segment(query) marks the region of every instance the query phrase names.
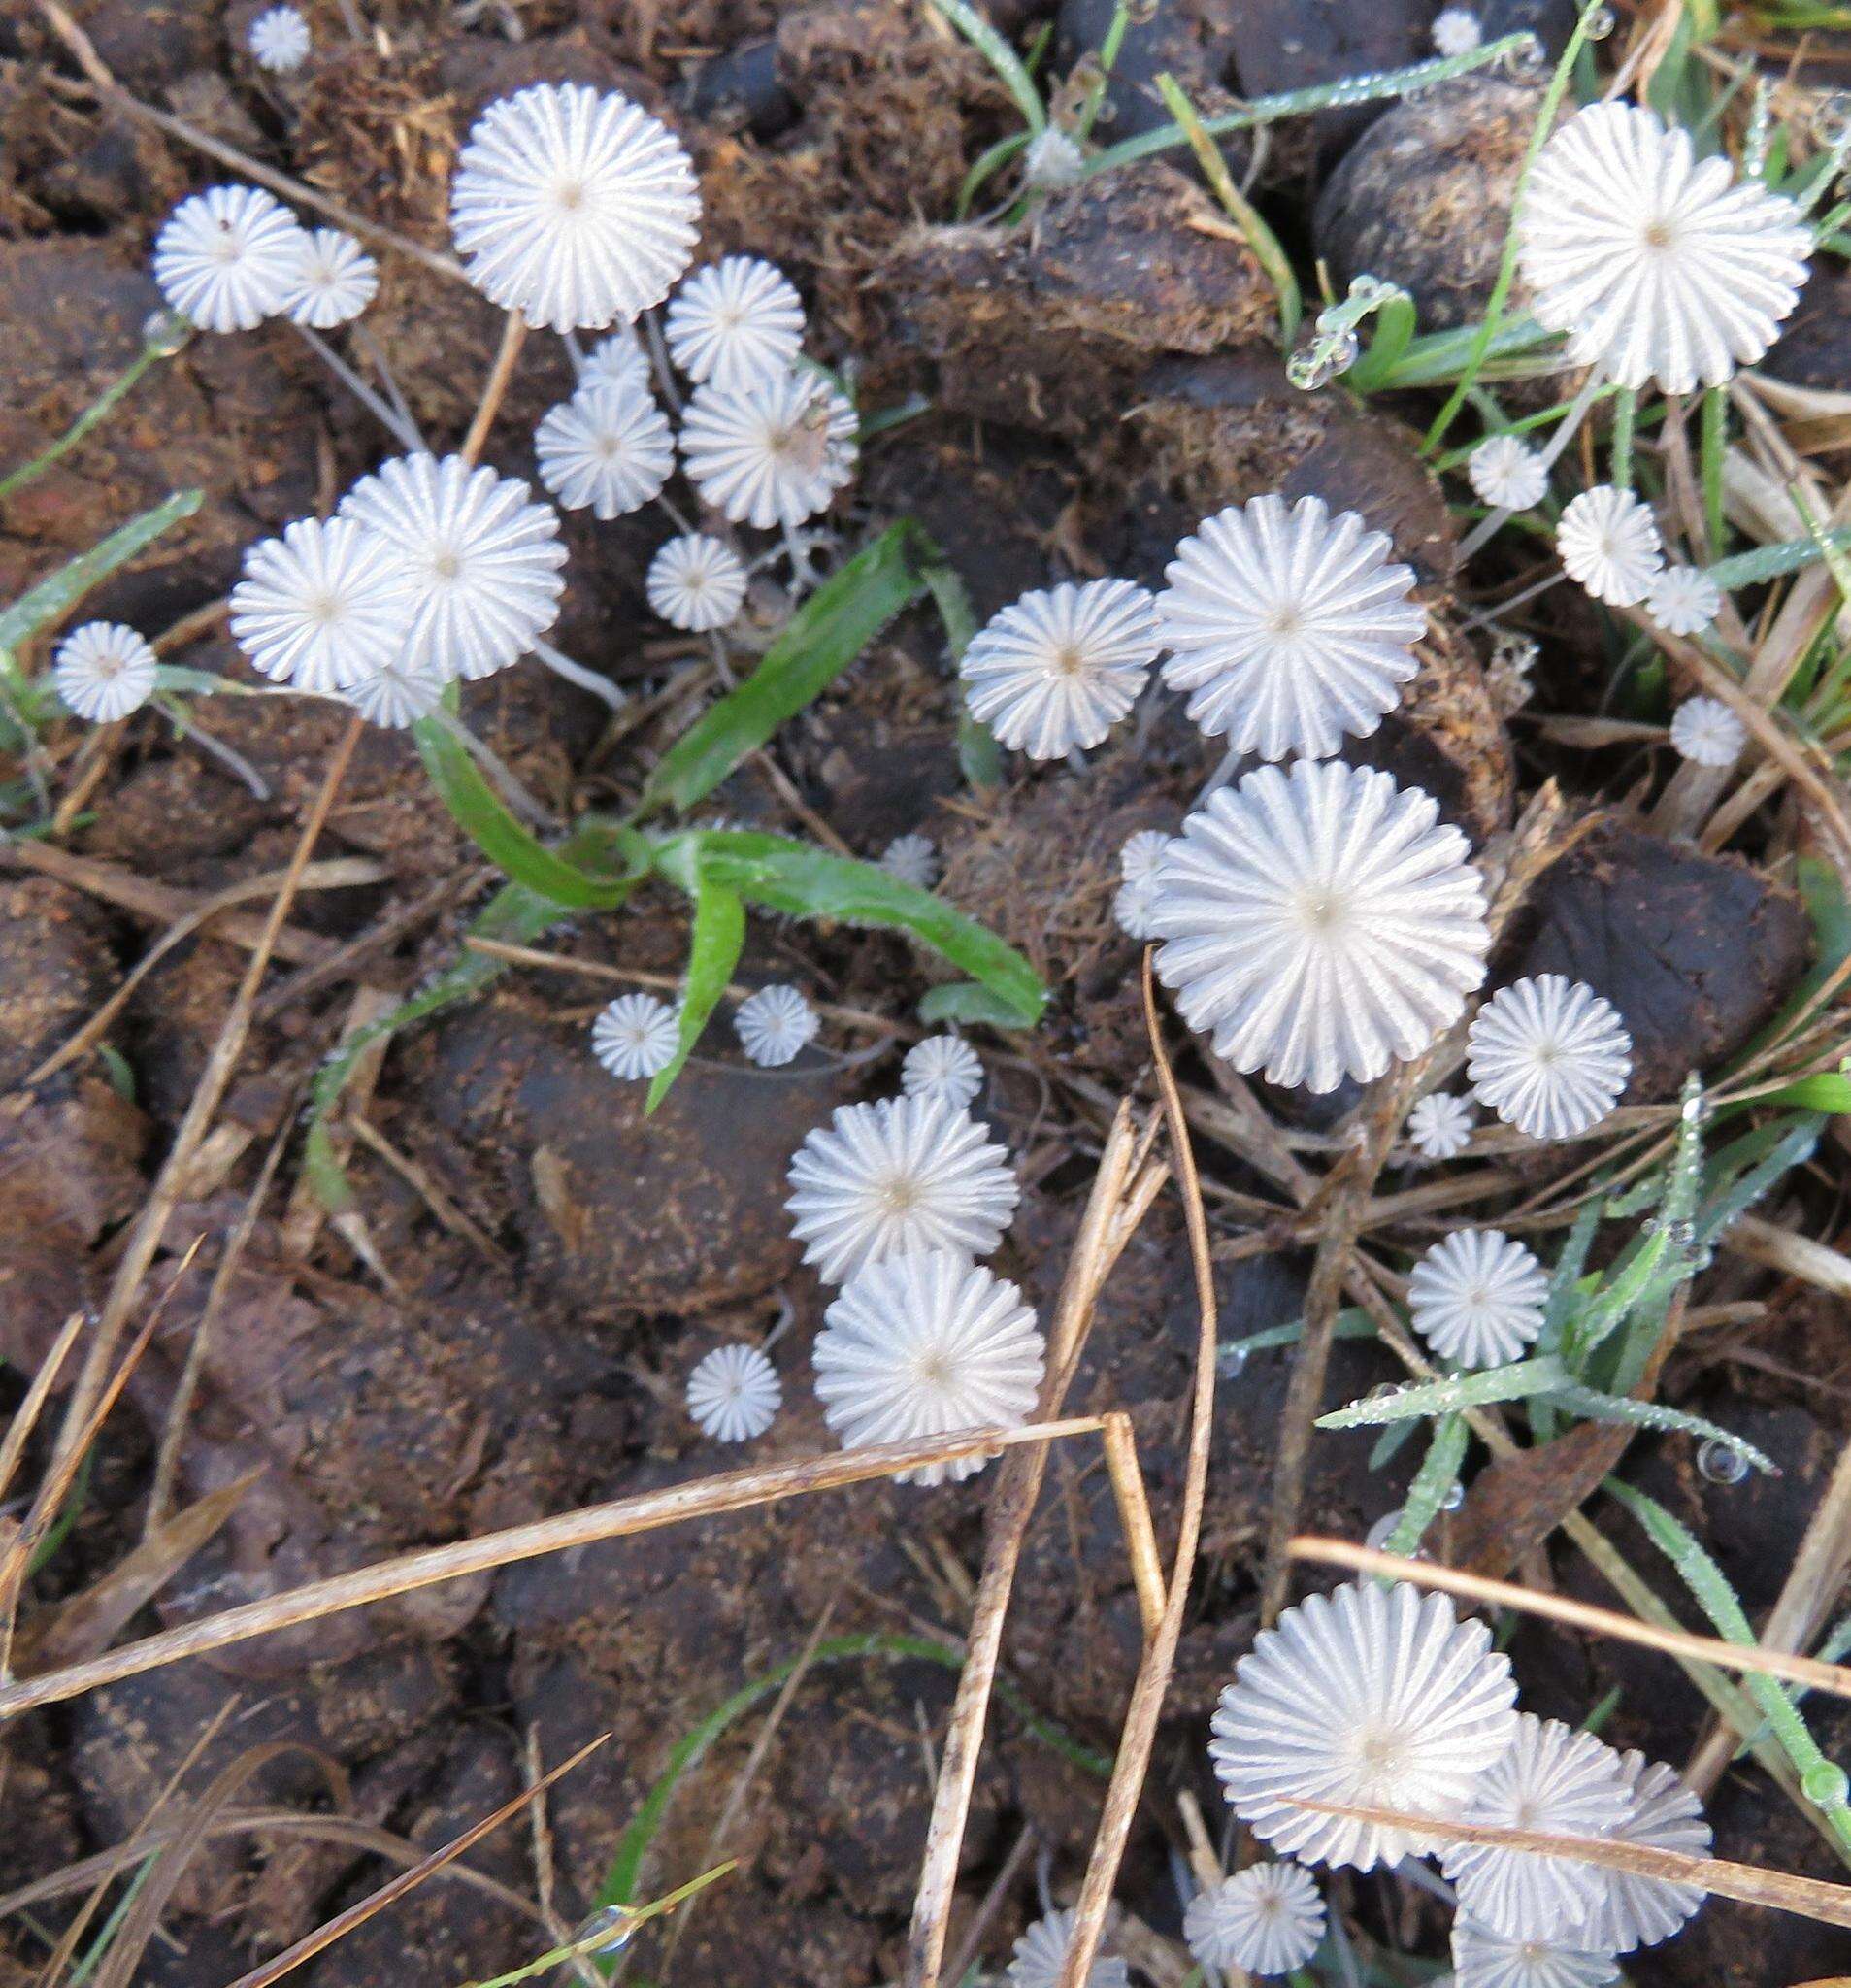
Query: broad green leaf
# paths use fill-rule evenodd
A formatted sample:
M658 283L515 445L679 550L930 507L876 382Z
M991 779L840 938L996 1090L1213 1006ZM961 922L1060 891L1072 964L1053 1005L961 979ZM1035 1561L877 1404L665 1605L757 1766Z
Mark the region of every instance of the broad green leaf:
M751 902L788 914L909 932L975 980L994 1008L979 1018L1017 1028L1033 1027L1049 998L1046 988L1022 954L936 894L897 880L876 865L820 851L786 838L753 833L696 831L674 842L699 841L701 869L725 881ZM926 997L961 996L961 989L935 989ZM941 1003L927 1018L947 1016L947 1007Z
M1384 1424L1421 1415L1442 1415L1465 1408L1504 1402L1560 1389L1569 1379L1560 1359L1542 1356L1485 1371L1455 1375L1435 1382L1408 1384L1368 1397L1318 1418L1316 1426L1329 1430Z
M684 812L717 787L752 751L765 745L782 723L814 701L855 659L888 622L920 596L926 585L915 561L933 550L916 525L905 520L891 527L822 584L796 613L749 679L709 709L658 763L645 789L639 812L669 807Z
M651 1080L645 1114L653 1113L680 1073L731 981L744 944L745 927L743 900L731 886L720 881L698 860L681 879L694 905L689 958L678 1017L678 1047L673 1061Z
M303 1171L317 1198L333 1213L354 1206L352 1190L333 1148L329 1128L332 1114L362 1057L373 1044L452 1005L481 993L508 969L505 961L468 949L452 964L397 1008L353 1034L317 1070L311 1090ZM531 944L570 914L568 909L517 882L504 886L470 923L469 936L513 944ZM583 824L561 845L560 856L578 868L625 874L634 879L644 873L634 861L634 845L640 839L604 821Z
M1762 1098L1759 1102L1765 1105L1784 1104L1831 1114L1851 1113L1851 1075L1842 1072L1817 1074L1800 1079Z
M194 489L179 492L114 532L37 585L0 614L0 653L13 651L41 628L60 621L82 597L137 555L177 523L198 512L204 492Z
M453 817L488 858L512 879L557 905L580 909L608 909L621 900L625 885L589 875L545 845L514 817L491 786L453 729L441 715L418 720L411 729L433 784Z

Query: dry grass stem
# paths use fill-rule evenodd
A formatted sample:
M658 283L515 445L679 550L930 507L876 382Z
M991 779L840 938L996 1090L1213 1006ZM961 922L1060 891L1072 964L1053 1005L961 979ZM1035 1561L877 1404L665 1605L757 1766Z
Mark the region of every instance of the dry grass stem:
M314 1930L278 1955L238 1978L231 1988L267 1988L405 1896L521 1810L606 1743L611 1736L605 1733L435 1852Z
M0 1720L210 1650L223 1648L272 1632L513 1562L702 1517L876 1479L921 1466L1019 1448L1100 1430L1102 1418L1089 1416L1039 1423L1016 1429L988 1429L928 1442L885 1445L744 1470L578 1510L411 1554L265 1598L139 1640L79 1665L0 1688Z
M1130 1416L1120 1410L1105 1415L1103 1437L1106 1459L1126 1542L1146 1640L1153 1637L1161 1624L1165 1601L1165 1581Z
M1493 1607L1506 1607L1606 1637L1696 1660L1728 1671L1753 1671L1851 1699L1851 1669L1784 1651L1735 1643L1663 1627L1587 1604L1421 1561L1405 1559L1334 1539L1304 1535L1290 1542L1293 1558L1403 1580Z
M217 917L211 936L252 950L261 941L266 920L254 914L223 914L223 904L253 894L263 878L252 878L219 893L197 893L141 878L128 870L40 841L0 844L0 868L30 871L47 877L163 927L189 918L204 908ZM298 890L340 888L384 881L388 875L380 865L366 858L343 858L307 867ZM329 940L298 928L285 926L270 948L276 957L295 963L320 963L334 951ZM269 891L278 887L275 872L268 880Z
M1057 1988L1083 1988L1103 1935L1130 1830L1140 1803L1181 1634L1200 1537L1212 1432L1218 1320L1206 1218L1183 1107L1162 1039L1148 947L1143 958L1142 993L1145 1021L1164 1107L1196 1282L1199 1325L1188 1441L1174 1551L1162 1617L1146 1643L1121 1732Z
M0 1444L0 1499L10 1486L21 1457L65 1361L86 1319L82 1310L71 1313L36 1373Z
M501 340L484 383L480 399L459 452L464 462L473 465L478 462L510 384L529 329L524 315L516 310L508 314Z
M1422 1817L1392 1809L1343 1806L1296 1797L1294 1806L1378 1825L1414 1830L1443 1841L1492 1844L1523 1854L1546 1855L1593 1865L1644 1878L1696 1887L1709 1894L1838 1926L1851 1927L1851 1887L1721 1859L1698 1857L1637 1843Z
M953 1707L946 1732L909 1934L905 1978L908 1988L935 1988L941 1972L962 1845L1015 1571L1043 1479L1046 1453L1040 1445L1005 1461L989 1504L985 1553ZM1118 1256L1167 1176L1133 1131L1129 1107L1121 1103L1107 1139L1086 1208L1081 1217L1048 1336L1046 1368L1037 1412L1057 1413L1076 1368L1100 1291Z
M573 974L601 981L679 994L683 983L679 976L579 959L546 950L465 935L464 948L511 963ZM927 1031L909 1022L859 1009L817 1001L810 1004L819 1016L846 1027L907 1041L919 1040ZM759 990L738 983L728 983L720 998L737 1005Z
M1809 1284L1840 1299L1851 1298L1851 1259L1829 1245L1753 1214L1738 1215L1719 1239L1725 1248L1751 1261Z

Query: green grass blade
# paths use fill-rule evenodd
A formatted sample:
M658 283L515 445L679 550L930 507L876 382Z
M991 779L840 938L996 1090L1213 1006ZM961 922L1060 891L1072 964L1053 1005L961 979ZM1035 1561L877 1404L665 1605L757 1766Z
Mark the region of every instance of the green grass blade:
M786 838L753 833L696 831L675 843L698 842L700 867L755 904L789 914L907 932L971 977L993 1006L984 1017L1013 1028L1030 1028L1041 1018L1049 993L1027 960L1007 943L933 893L900 881L876 865L820 851ZM939 997L958 990L935 988L922 1009ZM932 1018L946 1011L940 1002Z
M203 501L203 491L194 489L178 492L112 533L27 592L0 615L0 652L11 652L42 628L59 622L83 596L141 552L174 525L194 514Z
M1720 1567L1682 1523L1647 1494L1609 1476L1603 1487L1636 1517L1655 1545L1666 1555L1723 1640L1750 1646L1758 1641L1744 1608ZM1801 1791L1825 1818L1841 1849L1851 1852L1851 1816L1844 1771L1823 1754L1794 1701L1774 1678L1759 1672L1745 1671L1740 1683L1761 1709L1776 1740L1799 1773Z
M654 1112L676 1080L729 985L744 947L745 929L744 904L738 893L696 861L684 880L693 904L689 958L678 1014L678 1045L673 1061L652 1078L645 1108L645 1115Z
M1038 89L1019 56L994 26L964 0L927 0L987 60L1011 96L1033 134L1039 134L1046 125L1046 114Z
M1513 191L1500 265L1482 320L1475 333L1471 352L1454 388L1433 421L1424 440L1423 451L1430 454L1438 447L1464 403L1491 348L1516 278L1518 248L1517 225L1536 158L1550 135L1579 52L1586 44L1590 20L1603 10L1603 0L1581 0L1577 20L1555 66L1538 108Z
M642 1883L645 1862L679 1785L732 1725L744 1713L779 1690L805 1660L801 1657L786 1661L735 1692L674 1745L664 1770L651 1786L622 1835L595 1906L631 1905ZM819 1643L808 1658L810 1667L874 1659L930 1662L955 1673L964 1662L962 1650L922 1638L871 1632L832 1639ZM996 1695L1023 1719L1031 1735L1099 1780L1107 1779L1110 1762L1074 1741L1053 1722L1030 1714L1018 1691L1001 1680ZM599 1962L607 1973L613 1964Z
M1531 38L1522 32L1501 37L1459 56L1436 58L1392 71L1375 72L1249 100L1236 110L1205 119L1201 127L1211 139L1324 110L1408 95L1503 60L1527 45ZM1100 152L1087 164L1088 177L1189 143L1188 134L1173 121L1123 141Z
M608 909L622 899L623 886L590 876L544 845L511 812L489 783L454 730L439 715L418 720L412 729L421 758L441 800L475 844L509 878L555 904L576 909Z
M901 521L890 528L822 584L797 612L750 678L711 707L665 755L645 785L639 812L670 807L684 812L717 787L751 752L766 744L781 724L809 705L842 674L893 617L918 598L926 584L913 556L930 545L912 522Z
M922 577L939 613L953 668L957 666L977 630L974 610L962 577L948 564L935 557L922 564ZM978 789L999 787L1004 781L1002 751L989 728L972 714L967 700L959 694L957 746L960 767L968 784Z
M1370 1396L1318 1418L1316 1427L1335 1430L1385 1424L1416 1416L1447 1414L1463 1408L1516 1400L1560 1389L1569 1378L1560 1360L1542 1356L1484 1371L1452 1375L1440 1381L1401 1386L1381 1395Z
M159 323L162 337L146 338L136 357L61 434L38 455L0 479L0 503L48 471L94 432L153 365L177 352L184 342L183 330L179 344L169 342L164 313L149 324Z
M1416 1474L1399 1518L1383 1549L1396 1556L1413 1556L1458 1477L1468 1445L1469 1430L1463 1415L1446 1414L1438 1421L1425 1458Z
M1565 1411L1585 1420L1684 1433L1704 1441L1721 1442L1763 1474L1780 1474L1772 1460L1751 1442L1702 1416L1629 1396L1617 1396L1576 1384L1560 1390L1548 1399Z
M987 148L970 167L960 187L954 207L954 217L961 222L967 218L977 193L1002 166L1028 147L1033 134L1024 130L1008 135Z
M1704 569L1711 580L1727 593L1794 573L1823 558L1828 546L1834 551L1851 550L1851 527L1842 527L1812 537L1763 547L1719 561Z

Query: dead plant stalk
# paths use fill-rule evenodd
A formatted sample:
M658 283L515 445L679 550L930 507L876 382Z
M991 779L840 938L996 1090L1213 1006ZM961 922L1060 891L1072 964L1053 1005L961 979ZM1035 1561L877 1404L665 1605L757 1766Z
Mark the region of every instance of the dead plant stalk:
M989 1704L998 1667L1003 1626L1020 1554L1042 1483L1046 1452L1039 1445L1005 1460L989 1507L985 1555L966 1643L966 1655L944 1742L909 1935L905 1980L908 1988L935 1988L942 1971L951 1904ZM1083 1347L1099 1294L1123 1248L1167 1176L1165 1168L1147 1158L1147 1140L1133 1133L1129 1107L1121 1103L1107 1135L1086 1209L1083 1212L1054 1314L1039 1414L1058 1414Z
M1207 1224L1183 1106L1164 1046L1148 948L1144 954L1142 987L1145 1020L1169 1129L1197 1288L1199 1328L1184 1478L1173 1558L1161 1619L1147 1642L1134 1685L1057 1988L1084 1988L1102 1937L1129 1833L1139 1805L1181 1634L1202 1524L1212 1433L1218 1321Z
M978 1430L933 1441L870 1447L727 1474L578 1510L412 1554L313 1583L129 1643L96 1658L0 1689L0 1720L192 1656L459 1577L552 1552L819 1491L838 1489L919 1467L1042 1444L1055 1439L1098 1432L1103 1419L1089 1416L1031 1424L1022 1428Z

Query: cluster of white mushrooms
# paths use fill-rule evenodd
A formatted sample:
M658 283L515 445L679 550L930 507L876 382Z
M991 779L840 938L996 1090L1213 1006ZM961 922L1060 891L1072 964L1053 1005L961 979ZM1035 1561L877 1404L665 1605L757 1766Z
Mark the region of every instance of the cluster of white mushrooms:
M1095 747L1145 691L1154 668L1226 757L1206 800L1173 834L1143 832L1125 845L1117 911L1191 1026L1236 1070L1324 1094L1425 1055L1460 1021L1487 977L1486 894L1466 840L1429 794L1335 756L1377 729L1417 675L1426 615L1385 535L1316 498L1265 494L1207 518L1178 546L1160 593L1110 578L1031 592L991 618L959 662L968 709L1007 747L1053 761ZM1701 1903L1698 1890L1444 1836L1463 1819L1706 1854L1700 1806L1669 1770L1517 1709L1508 1661L1441 1596L1361 1583L1294 1607L1241 1663L1213 1721L1212 1760L1236 1814L1288 1862L1258 1863L1194 1898L1185 1935L1203 1968L1278 1975L1304 1964L1323 1938L1326 1911L1305 1864L1371 1870L1435 1854L1458 1900L1454 1961L1459 1988L1589 1988L1617 1978L1616 1956L1672 1934ZM554 504L607 520L659 501L677 526L647 572L649 604L676 628L715 638L741 613L755 567L737 531L779 532L794 589L810 578L804 528L853 476L858 416L834 380L803 359L804 308L773 265L734 254L689 275L702 207L690 159L665 125L614 92L537 84L490 106L468 136L451 186L451 233L471 282L523 324L564 338L578 382L534 436L539 478ZM589 676L548 646L568 559L556 510L476 455L429 451L373 348L378 392L319 336L358 320L379 290L379 269L353 237L302 223L262 188L224 184L182 202L159 232L153 272L169 306L201 332L237 333L278 317L292 323L404 444L335 507L251 548L232 600L231 632L261 676L397 727L440 712L448 688L538 655L579 682ZM973 1112L984 1073L968 1043L939 1035L907 1055L901 1096L843 1107L806 1139L788 1169L793 1234L833 1296L812 1357L828 1426L851 1447L1020 1424L1034 1411L1044 1341L1018 1288L987 1268L1020 1194L1006 1152ZM1638 108L1615 101L1577 113L1542 148L1515 225L1530 307L1589 382L1546 448L1504 433L1477 447L1467 471L1489 526L1548 501L1551 467L1601 386L1689 393L1762 356L1797 299L1813 243L1803 213ZM1631 1044L1615 1011L1589 988L1547 974L1496 991L1469 1021L1463 1051L1472 1099L1535 1141L1580 1138L1609 1113L1630 1078ZM1540 1334L1547 1282L1534 1255L1497 1231L1456 1232L1414 1267L1408 1309L1436 1355L1460 1368L1508 1362ZM1669 559L1650 507L1617 482L1573 497L1555 527L1562 570L1596 599L1687 638L1723 611L1715 580ZM71 710L99 722L125 717L155 690L157 658L133 629L92 622L61 645L53 677ZM722 1442L760 1436L780 1408L782 1383L762 1347L727 1344L699 1363L686 1390L694 1421ZM640 991L600 1013L591 1046L615 1077L650 1079L678 1055L678 1011ZM777 1070L813 1044L820 1018L798 988L774 984L740 1002L736 1029L752 1063ZM1724 767L1745 741L1728 706L1701 697L1679 708L1669 736L1687 759ZM1437 1089L1412 1106L1406 1136L1425 1159L1456 1158L1472 1140L1472 1103ZM304 17L280 5L250 27L252 58L284 75L311 53ZM1055 1979L1072 1918L1055 1912L1023 1936L1009 1972L1020 1988ZM937 856L914 835L882 859L894 877L929 889ZM678 460L711 525L689 525L663 495ZM1477 20L1450 7L1433 29L1443 52L1476 45ZM983 1468L975 1456L909 1474L932 1485ZM1124 1963L1104 1960L1093 1988L1123 1983Z
M1511 1669L1482 1622L1459 1619L1446 1596L1362 1581L1312 1597L1286 1611L1240 1662L1214 1716L1210 1757L1234 1813L1293 1865L1256 1865L1193 1902L1185 1932L1203 1964L1280 1974L1307 1960L1321 1937L1323 1911L1299 1864L1371 1870L1436 1855L1458 1903L1452 1953L1458 1988L1594 1988L1620 1978L1616 1956L1670 1938L1702 1904L1702 1891L1570 1857L1447 1839L1444 1824L1462 1822L1708 1856L1711 1838L1698 1800L1669 1769L1562 1724L1518 1711Z

